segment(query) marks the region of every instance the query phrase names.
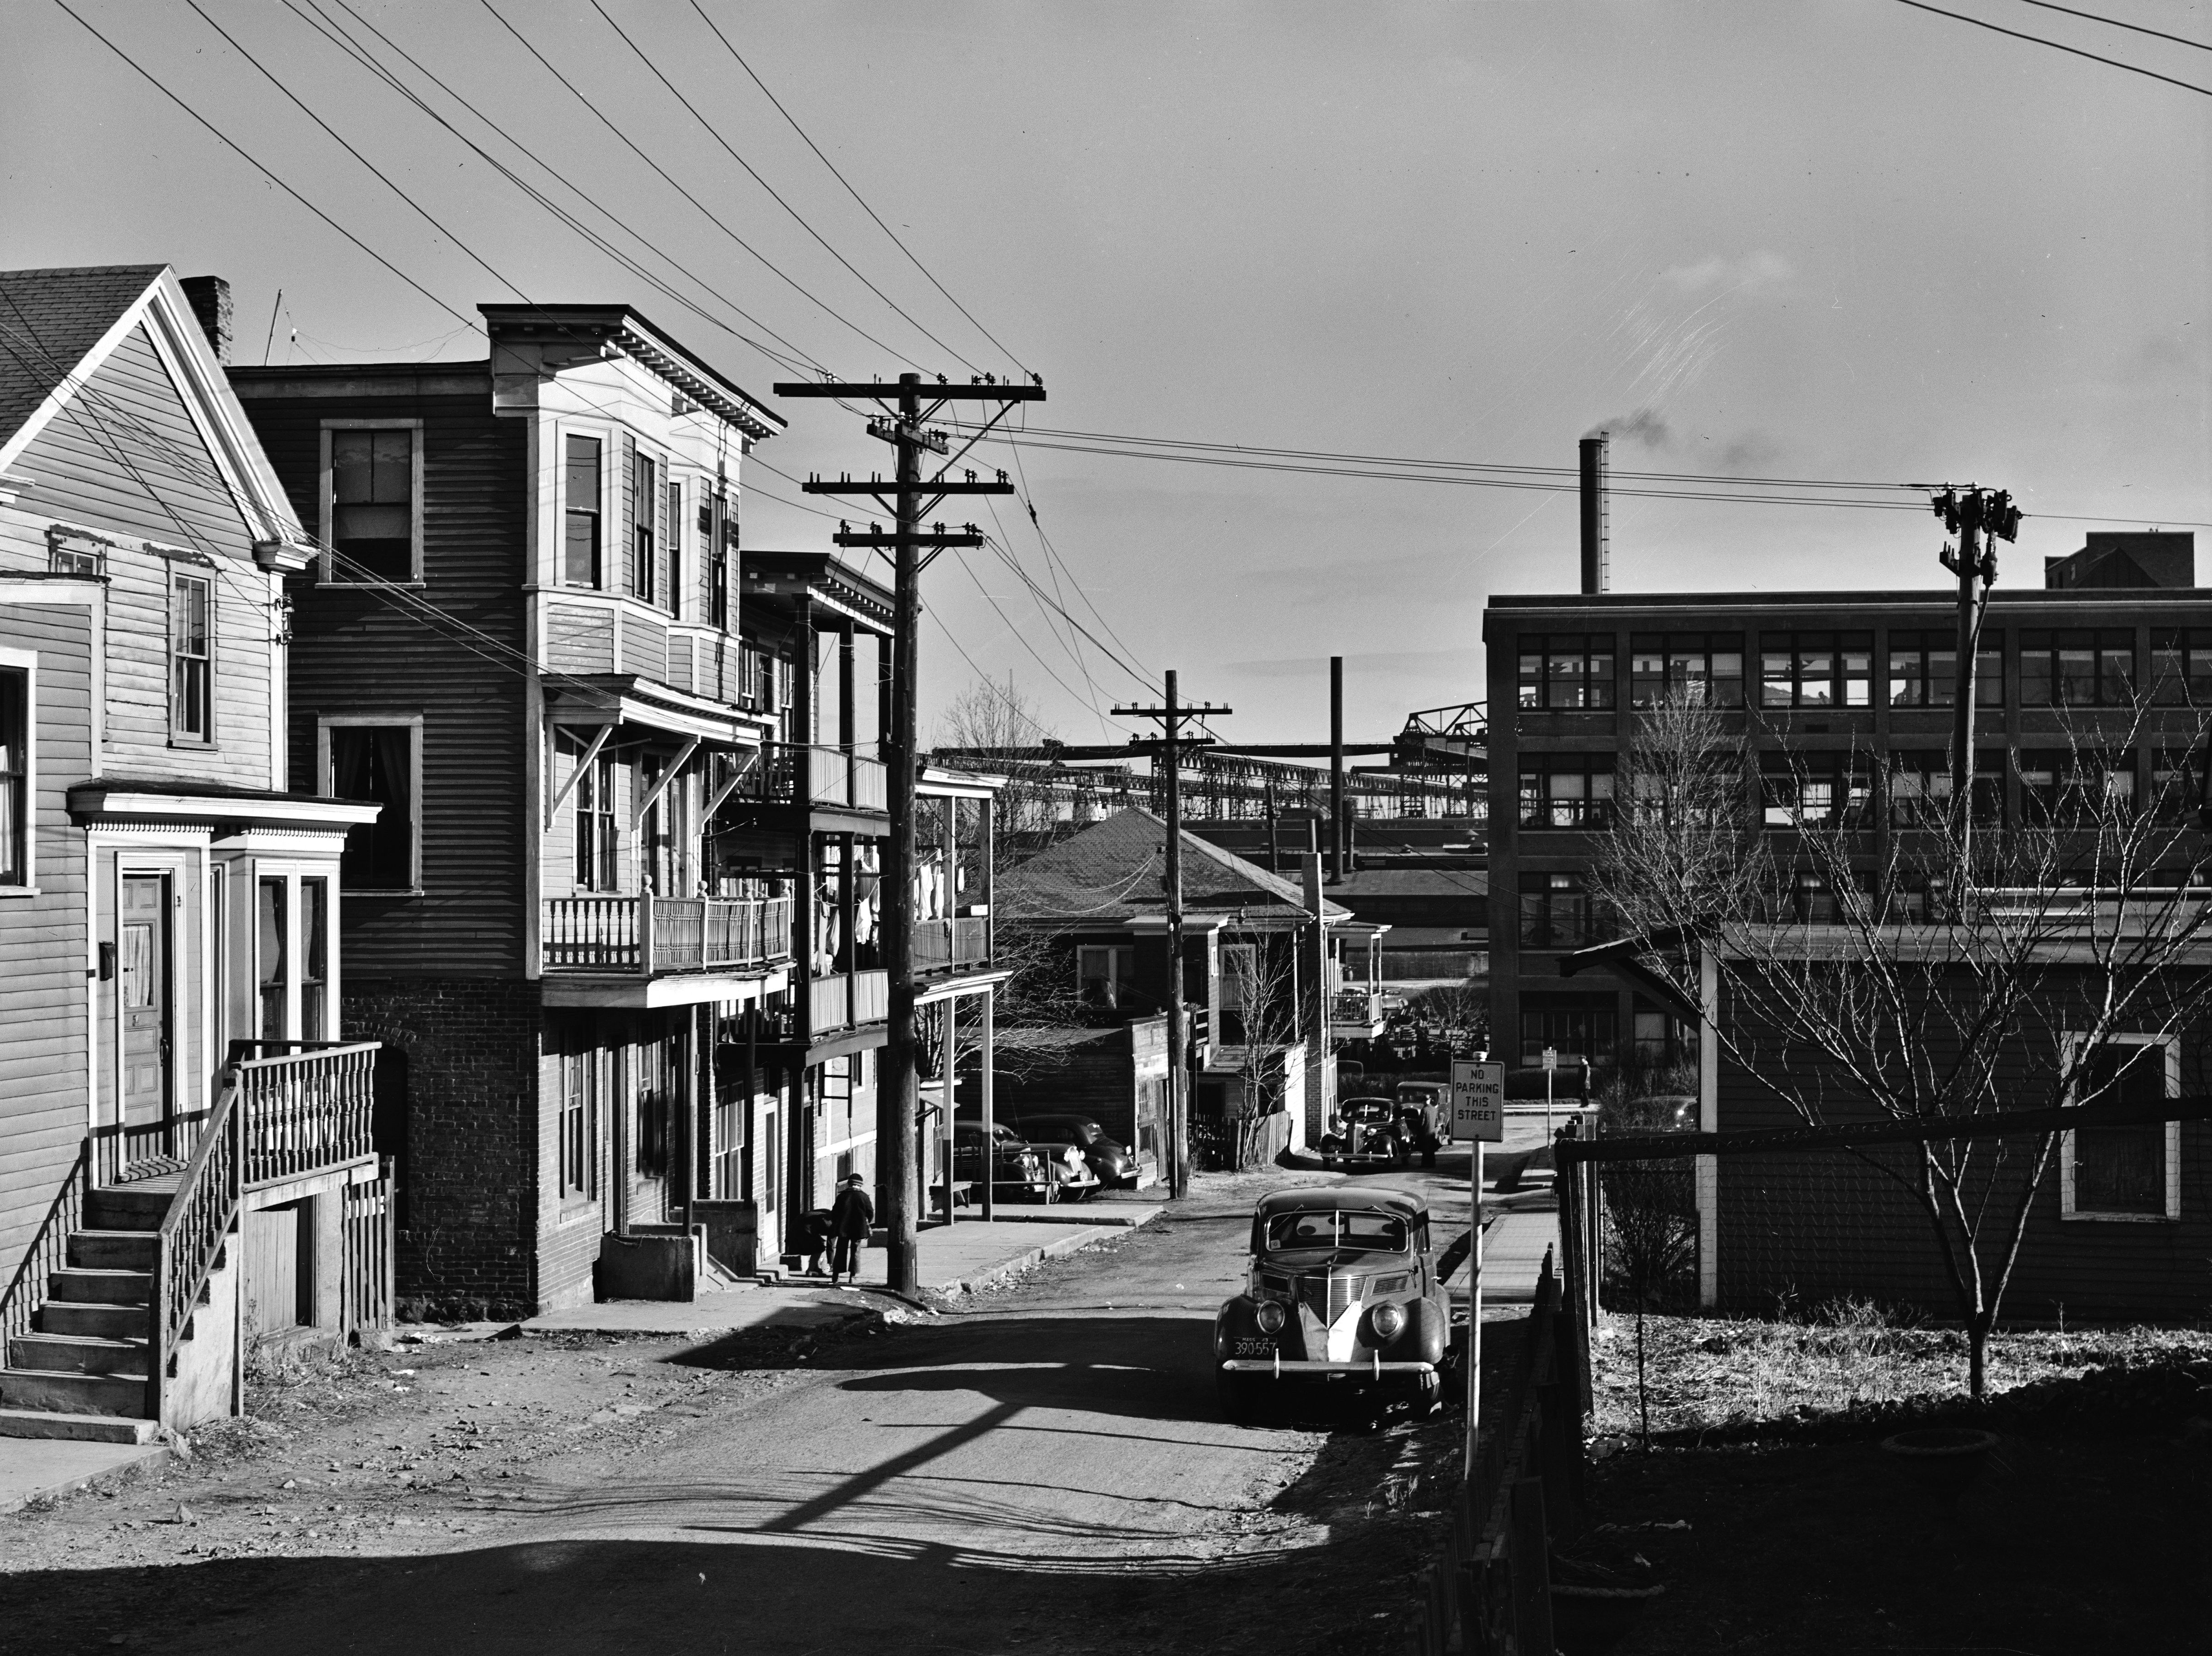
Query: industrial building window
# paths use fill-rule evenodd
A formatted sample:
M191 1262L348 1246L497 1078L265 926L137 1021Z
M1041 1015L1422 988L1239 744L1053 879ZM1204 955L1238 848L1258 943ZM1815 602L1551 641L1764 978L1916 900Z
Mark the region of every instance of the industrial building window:
M597 588L602 585L601 489L601 441L596 438L571 434L565 440L563 584L573 586Z
M2066 1219L2168 1220L2179 1217L2179 1123L2156 1122L2080 1127L2061 1136L2062 1216ZM2130 1034L2111 1037L2081 1059L2069 1107L2081 1110L2085 1120L2094 1120L2100 1105L2154 1103L2179 1094L2179 1045L2173 1036ZM2073 1036L2066 1042L2069 1060L2079 1059L2081 1037Z
M2024 630L2021 635L2021 699L2022 706L2128 706L2136 700L2132 632L2125 629Z
M330 495L327 538L331 548L327 578L337 580L408 582L420 578L416 502L416 431L404 428L334 428L328 431Z
M578 890L611 892L618 889L617 808L617 792L615 762L611 755L601 755L584 768L576 786L574 824L575 883Z
M1889 756L1888 810L1891 825L1904 828L1940 828L1948 821L1953 794L1951 758L1948 749L1893 750ZM1972 798L1973 821L1977 826L1995 826L2002 820L2003 792L2003 755L1999 749L1977 751Z
M0 886L23 887L31 884L31 828L34 804L31 792L30 748L33 732L29 670L12 668L0 670Z
M1759 756L1764 822L1771 828L1852 827L1864 826L1871 796L1866 755L1854 752L1802 752L1768 751Z
M1826 708L1868 707L1871 704L1872 637L1868 633L1802 632L1761 635L1761 705L1771 707Z
M1077 949L1079 996L1085 1004L1117 1009L1126 1004L1133 986L1135 952L1133 945L1082 945Z
M349 828L339 872L344 890L406 892L416 887L419 821L416 798L417 725L410 724L326 725L328 766L325 786L331 798L377 804L381 807L376 821Z
M1896 631L1889 635L1887 661L1888 698L1892 707L1934 707L1955 706L1957 655L1955 629L1936 629L1921 631ZM1984 629L1977 638L1975 700L1977 707L1998 707L2004 705L2003 634Z
M599 1056L595 1050L566 1053L562 1058L562 1086L559 1135L559 1187L562 1200L569 1202L588 1200L592 1192Z
M1615 641L1612 634L1578 634L1527 635L1519 640L1519 707L1530 709L1579 710L1610 708L1615 705Z
M1575 872L1523 872L1519 876L1520 941L1527 948L1570 949L1580 948L1596 940L1592 898L1583 875Z
M215 735L212 701L212 646L213 606L212 583L209 578L173 572L171 579L170 646L171 663L171 735L173 743L211 744Z
M2151 634L2152 669L2152 699L2156 704L2212 707L2212 629L2156 629Z
M1523 997L1519 1016L1520 1064L1523 1068L1538 1066L1547 1046L1557 1051L1562 1071L1585 1059L1605 1060L1613 1058L1617 1046L1617 1010L1611 998L1571 1000Z
M2022 750L2019 756L2023 816L2031 822L2123 822L2133 813L2136 793L2134 753L2068 749L2051 750Z
M1632 637L1632 706L1650 708L1670 696L1717 707L1743 707L1743 637L1740 633L1638 634Z
M2155 749L2151 753L2149 808L2158 820L2170 823L2192 821L2203 802L2203 778L2200 771L2196 750L2186 749Z
M1614 779L1614 757L1612 754L1526 753L1520 755L1518 780L1521 826L1524 828L1603 828L1611 820Z

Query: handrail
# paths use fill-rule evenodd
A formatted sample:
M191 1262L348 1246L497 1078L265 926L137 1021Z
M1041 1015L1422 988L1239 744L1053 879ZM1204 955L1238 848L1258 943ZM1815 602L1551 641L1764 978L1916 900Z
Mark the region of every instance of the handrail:
M313 1051L269 1058L234 1059L240 1086L245 1152L241 1184L246 1188L258 1188L372 1156L373 1077L380 1041L316 1043Z
M0 1294L0 1353L5 1353L9 1341L30 1332L33 1318L42 1301L48 1274L65 1266L68 1236L82 1226L86 1198L92 1186L93 1140L88 1135L81 1143L76 1159L40 1227L25 1249L14 1277Z
M238 1107L241 1089L240 1069L235 1065L226 1070L222 1091L178 1185L156 1234L151 1290L155 1310L148 1398L150 1417L161 1421L168 1368L241 1206L245 1115Z

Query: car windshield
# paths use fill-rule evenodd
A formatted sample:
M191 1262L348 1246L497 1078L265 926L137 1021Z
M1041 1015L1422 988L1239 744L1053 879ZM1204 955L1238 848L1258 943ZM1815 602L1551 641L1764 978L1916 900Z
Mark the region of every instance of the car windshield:
M1324 1248L1340 1250L1404 1252L1407 1246L1407 1226L1402 1218L1371 1210L1310 1210L1279 1214L1268 1220L1265 1234L1267 1249L1271 1252Z

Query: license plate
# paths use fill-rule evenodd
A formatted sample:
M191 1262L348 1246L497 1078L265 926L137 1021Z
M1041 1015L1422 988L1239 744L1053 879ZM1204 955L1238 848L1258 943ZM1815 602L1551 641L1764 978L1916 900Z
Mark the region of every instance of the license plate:
M1273 1356L1276 1349L1273 1342L1266 1339L1244 1338L1236 1341L1236 1356L1241 1358L1264 1358Z

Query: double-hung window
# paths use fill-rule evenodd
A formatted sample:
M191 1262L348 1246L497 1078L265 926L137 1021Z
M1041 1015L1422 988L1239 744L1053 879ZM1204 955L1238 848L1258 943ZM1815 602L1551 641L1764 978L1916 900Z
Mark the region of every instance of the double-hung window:
M1518 652L1518 706L1524 709L1568 710L1607 709L1614 706L1615 642L1612 634L1525 635L1520 639Z
M700 561L699 573L703 590L702 614L711 625L726 631L732 625L729 568L731 555L738 539L738 522L726 493L718 484L704 495L697 511Z
M2069 1037L2065 1052L2078 1071L2069 1107L2078 1110L2085 1125L2061 1135L2062 1218L2083 1220L2158 1221L2179 1217L2179 1130L2176 1120L2095 1125L2099 1113L2116 1105L2152 1105L2179 1094L2180 1065L2178 1038L2172 1035L2116 1034L2084 1054L2080 1036Z
M327 522L324 535L330 546L326 579L404 583L419 579L417 491L418 431L411 426L329 428Z
M625 436L624 447L629 452L629 476L626 482L630 530L629 559L632 596L648 604L655 604L659 595L656 517L659 499L658 468L651 456L636 452L631 440Z
M673 617L680 618L683 613L680 543L684 520L682 483L672 480L666 482L661 501L662 514L659 528L666 610Z
M2125 629L2024 630L2021 635L2021 699L2023 706L2129 706L2136 700L2132 632Z
M1112 1008L1123 1007L1134 978L1134 947L1127 945L1080 945L1077 950L1079 992L1086 1004Z
M34 805L32 785L33 701L31 669L27 665L0 664L0 888L29 886L32 883L32 827Z
M611 756L602 755L586 766L575 788L575 885L579 890L611 892L618 889L617 810L617 790L615 761Z
M331 797L375 804L381 808L375 821L349 828L341 864L342 888L355 891L403 892L419 886L419 821L417 794L419 722L404 723L331 723L324 726L328 760L325 787Z
M1739 634L1680 633L1632 636L1632 705L1649 708L1669 699L1717 707L1740 707L1744 705L1742 635Z
M1803 632L1761 635L1761 706L1808 709L1869 707L1871 703L1872 638L1868 633Z
M564 440L564 537L562 553L562 582L570 586L597 588L602 585L602 508L601 480L603 445L599 438L569 434Z
M1614 758L1612 754L1524 753L1519 757L1518 780L1520 825L1524 828L1600 829L1609 824L1613 798Z
M596 1156L596 1124L599 1100L599 1055L594 1049L562 1054L559 1161L559 1189L563 1203L587 1201L593 1192Z
M212 580L209 577L172 570L170 599L170 725L172 743L211 744L215 738L212 682L214 606Z

